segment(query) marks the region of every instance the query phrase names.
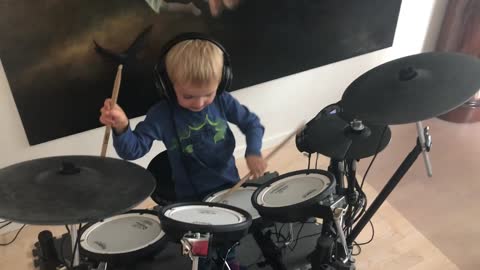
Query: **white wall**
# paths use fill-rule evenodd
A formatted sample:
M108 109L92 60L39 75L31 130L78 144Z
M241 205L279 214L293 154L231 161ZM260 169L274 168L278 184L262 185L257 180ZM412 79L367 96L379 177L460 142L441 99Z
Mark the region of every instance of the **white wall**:
M266 128L265 143L266 148L273 145L295 129L299 123L309 120L314 116L324 107L339 100L343 92L353 80L368 70L384 62L403 56L417 53L432 50L437 37L439 28L448 0L403 0L393 46L389 48L328 65L243 89L232 93L237 98L260 116ZM0 64L0 113L2 128L0 134L0 168L22 161L42 157L61 155L99 155L104 129L100 128L34 146L29 145L2 66ZM163 148L162 143L154 144L154 150L145 157L134 162L145 166L151 158ZM235 128L237 140L237 154L243 156L244 139ZM110 144L108 156L117 157ZM133 126L143 117L131 120ZM48 119L39 119L38 121L48 121Z

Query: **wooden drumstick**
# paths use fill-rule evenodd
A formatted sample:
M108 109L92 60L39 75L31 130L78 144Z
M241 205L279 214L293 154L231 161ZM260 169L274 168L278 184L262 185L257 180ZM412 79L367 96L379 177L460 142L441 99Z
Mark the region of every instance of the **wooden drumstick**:
M265 157L266 162L272 158L289 140L297 134L304 128L305 124L303 122L295 131L288 136L278 145ZM250 172L242 178L239 182L225 193L222 195L218 201L222 201L226 199L229 195L235 191L242 185L247 181L252 174L252 172Z
M123 65L119 64L116 75L112 92L111 102L111 106L112 108L116 105L118 97L121 81L121 77L122 73ZM103 141L101 152L101 157L105 157L106 155L109 140L111 131L111 126L106 126Z

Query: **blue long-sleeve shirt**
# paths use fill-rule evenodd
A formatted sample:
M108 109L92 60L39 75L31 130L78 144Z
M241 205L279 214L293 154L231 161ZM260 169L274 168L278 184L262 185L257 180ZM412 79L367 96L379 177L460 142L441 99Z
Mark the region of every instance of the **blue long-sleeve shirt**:
M129 127L125 132L117 136L113 136L114 147L121 158L129 160L137 159L145 155L150 149L154 140L159 140L163 141L167 149L175 185L176 195L178 199L192 198L204 195L222 186L234 184L240 180L233 155L235 144L235 139L226 121L237 125L241 131L245 134L247 146L245 155L260 155L264 128L261 124L259 118L246 107L242 105L228 92L222 92L211 104L199 112L194 112L174 104L169 104L164 100L159 102L148 111L145 120L139 123L133 131Z

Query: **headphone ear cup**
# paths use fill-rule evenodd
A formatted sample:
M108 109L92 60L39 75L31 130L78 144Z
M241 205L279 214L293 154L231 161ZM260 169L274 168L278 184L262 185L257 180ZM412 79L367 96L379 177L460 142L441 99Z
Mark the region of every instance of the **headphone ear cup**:
M173 86L169 78L164 64L162 60L160 60L160 61L154 68L154 75L155 85L160 95L160 96L164 97L168 100L174 100L174 97Z
M219 94L224 91L228 91L230 89L233 77L233 74L230 66L228 63L224 63L224 65L222 73L222 78L218 88L217 94Z

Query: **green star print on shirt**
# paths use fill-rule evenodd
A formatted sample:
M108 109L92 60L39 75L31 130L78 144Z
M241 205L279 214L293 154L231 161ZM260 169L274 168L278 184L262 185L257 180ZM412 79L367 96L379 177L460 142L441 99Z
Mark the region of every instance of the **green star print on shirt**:
M223 119L219 119L216 121L211 120L207 113L203 122L199 124L194 126L192 125L188 125L186 130L181 133L179 137L180 141L185 141L192 137L192 133L196 132L200 132L206 127L214 127L215 133L212 139L215 144L225 139L225 136L227 128L227 123ZM193 144L190 144L183 146L183 152L190 154L194 152ZM175 139L174 146L175 148L178 144Z

